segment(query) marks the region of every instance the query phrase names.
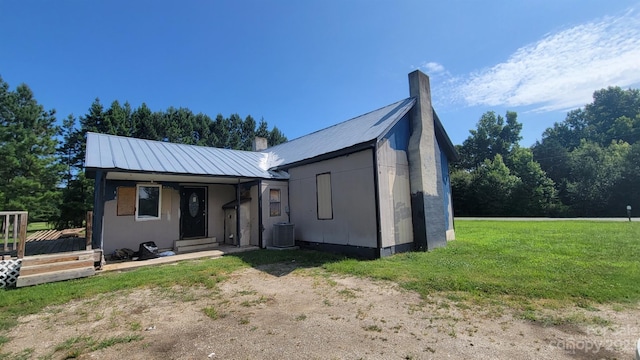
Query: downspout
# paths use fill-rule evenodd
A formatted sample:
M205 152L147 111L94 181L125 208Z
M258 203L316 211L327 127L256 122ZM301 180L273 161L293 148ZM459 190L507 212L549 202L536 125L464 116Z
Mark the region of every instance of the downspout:
M381 250L382 252L382 239L381 228L380 205L379 182L378 172L377 151L377 141L371 145L373 153L373 175L375 191L375 209L376 219L377 241L377 254L376 254L378 258L382 257Z
M262 208L263 210L262 203L262 178L258 183L258 219L259 225L258 223L259 237L258 235L259 243L259 248L263 249L263 231L264 233L263 219Z

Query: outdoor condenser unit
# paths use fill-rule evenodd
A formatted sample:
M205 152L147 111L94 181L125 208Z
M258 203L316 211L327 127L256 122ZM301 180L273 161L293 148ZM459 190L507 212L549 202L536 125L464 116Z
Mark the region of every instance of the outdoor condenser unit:
M286 223L278 223L273 225L273 232L272 247L291 247L295 246L295 235L294 224Z

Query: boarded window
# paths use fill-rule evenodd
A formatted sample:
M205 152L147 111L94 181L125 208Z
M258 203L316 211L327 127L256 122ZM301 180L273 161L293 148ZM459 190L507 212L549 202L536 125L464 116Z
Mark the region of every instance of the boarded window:
M117 188L117 216L131 216L135 214L135 209L136 187L121 187L123 186Z
M329 219L333 219L332 206L331 173L324 173L316 176L317 194L317 213L318 219L322 220Z
M270 216L281 216L281 190L279 189L270 189L269 193L270 209Z
M137 193L136 220L156 220L160 219L161 193L161 186L153 184L151 185L136 185Z

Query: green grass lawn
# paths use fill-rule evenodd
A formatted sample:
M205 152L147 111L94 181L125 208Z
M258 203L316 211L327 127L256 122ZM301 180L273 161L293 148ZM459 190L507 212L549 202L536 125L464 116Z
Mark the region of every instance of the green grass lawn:
M43 230L49 230L54 229L52 225L46 222L29 222L27 226L27 232L28 234Z
M436 291L460 291L483 295L510 295L536 299L626 303L640 301L640 223L571 221L542 222L456 221L457 240L449 243L447 247L426 253L409 253L374 261L347 260L325 265L328 270L396 281L406 288L414 290L424 295Z
M85 298L101 293L143 287L202 286L213 288L229 273L240 268L286 262L302 267L320 266L330 272L392 280L423 295L442 291L499 301L507 297L580 303L637 303L640 298L640 223L559 221L555 222L520 222L456 221L457 240L449 243L447 247L424 253L409 253L372 261L356 260L314 251L256 251L210 260L185 261L173 266L155 266L119 273L108 273L89 278L11 290L0 291L0 330L7 329L15 325L18 316L37 312L47 305L62 304L74 299Z

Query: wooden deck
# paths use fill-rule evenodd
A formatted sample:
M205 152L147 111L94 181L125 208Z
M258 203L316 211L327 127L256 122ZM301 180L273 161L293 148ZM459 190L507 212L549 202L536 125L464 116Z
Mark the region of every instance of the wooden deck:
M101 250L91 250L91 245L86 240L91 238L92 230L92 212L88 213L87 220L86 237L82 237L85 229L70 229L61 231L45 230L32 234L28 237L26 232L28 216L28 212L0 212L3 217L4 230L0 248L0 260L11 259L9 260L21 259L20 274L17 279L15 286L20 287L91 276L97 272L95 266L102 263L102 271L124 270L138 267L170 263L185 260L209 257L216 258L227 254L246 251L257 250L256 246L237 247L217 244L216 238L176 241L177 255L140 261L131 261L119 263L105 264Z
M80 250L82 251L65 252L42 255L25 256L22 260L22 265L16 286L19 287L29 286L52 282L74 279L91 276L95 274L94 262L94 250Z

